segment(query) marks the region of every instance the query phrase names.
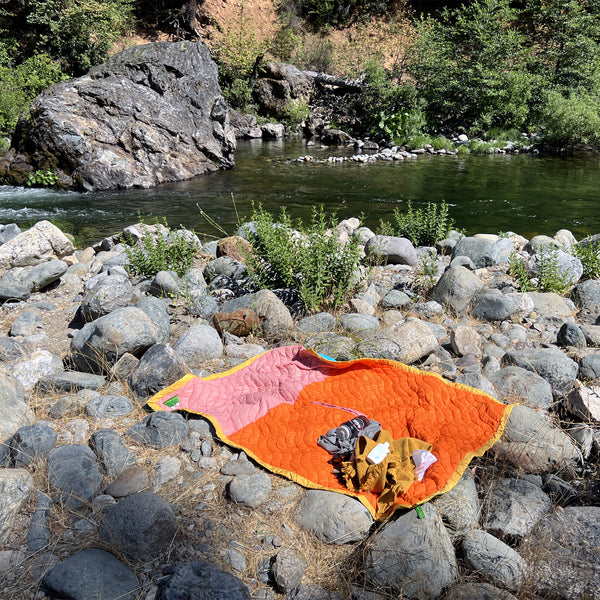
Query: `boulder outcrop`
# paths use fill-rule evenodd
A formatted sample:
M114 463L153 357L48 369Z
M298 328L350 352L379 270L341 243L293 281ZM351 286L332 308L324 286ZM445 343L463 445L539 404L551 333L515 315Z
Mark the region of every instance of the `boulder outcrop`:
M205 44L188 42L171 43L157 42L127 49L79 78L59 83L38 96L19 120L10 152L0 163L0 178L17 186L25 183L29 174L39 170L52 170L57 174L61 185L92 190L139 187L146 188L165 182L184 180L223 167L232 167L234 163L235 136L229 122L228 111L218 83L217 68Z

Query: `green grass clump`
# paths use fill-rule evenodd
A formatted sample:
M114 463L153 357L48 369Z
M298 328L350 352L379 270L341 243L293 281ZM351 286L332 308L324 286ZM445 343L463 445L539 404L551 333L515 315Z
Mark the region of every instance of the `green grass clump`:
M194 257L199 249L197 239L193 232L185 229L173 230L168 227L166 218L163 222L164 228L162 232L157 219L156 226L153 231L142 222L143 236L137 244L129 245L126 240L122 240L129 261L125 268L130 275L145 279L153 277L160 271L175 271L180 278L191 268Z
M444 200L439 204L428 203L425 208L414 209L409 199L407 213L402 213L396 208L393 213L393 224L381 222L381 229L384 234L407 238L416 246L433 246L440 241L447 238L454 224L453 219L449 217L448 206Z
M508 274L514 278L518 289L523 292L533 291L535 288L529 276L526 265L521 257L514 250L509 257L509 265Z
M542 247L540 254L540 258L538 268L539 289L543 292L553 292L562 295L568 290L572 282L572 278L566 273L561 273L559 266L559 261L558 250L555 248L550 248Z
M452 151L454 150L454 146L453 142L449 139L443 136L438 136L432 139L431 144L436 151L441 150Z
M361 258L358 238L351 238L345 245L338 241L335 232L334 215L327 217L322 207L313 209L310 221L306 226L300 220L295 225L283 207L279 220L275 222L272 214L258 206L251 216L252 227L247 227L248 238L253 250L245 259L252 281L261 288L271 289L281 287L298 289L305 309L312 312L328 307L336 308L346 301L358 284L357 273Z
M427 145L433 145L434 138L429 135L420 133L410 137L406 142L406 146L412 149L422 148Z
M468 146L471 154L478 155L493 154L497 152L498 144L496 143L487 142L477 139L470 141Z

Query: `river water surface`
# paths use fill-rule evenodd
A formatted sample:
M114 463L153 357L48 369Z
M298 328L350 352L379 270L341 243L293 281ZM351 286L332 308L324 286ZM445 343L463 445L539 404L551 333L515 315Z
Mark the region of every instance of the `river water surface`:
M600 156L565 157L532 155L450 156L421 155L415 160L399 162L302 164L293 160L308 153L314 156L351 155L352 149L333 149L307 148L300 139L284 142L243 142L238 145L235 169L205 175L189 181L162 185L149 190L120 190L104 192L82 193L0 186L0 223L16 222L23 227L43 219L69 222L82 243L95 241L139 220L138 214L149 224L165 216L172 228L181 225L212 236L223 236L201 215L200 208L230 234L235 232L238 220L248 218L254 201L276 214L283 205L293 217L309 218L312 205L322 204L327 212L336 212L339 218L364 215L363 224L375 229L381 219L390 219L394 208L405 210L410 199L414 207L445 201L457 226L468 234L513 231L528 237L537 234L552 235L561 228L570 229L578 239L586 235L600 232Z

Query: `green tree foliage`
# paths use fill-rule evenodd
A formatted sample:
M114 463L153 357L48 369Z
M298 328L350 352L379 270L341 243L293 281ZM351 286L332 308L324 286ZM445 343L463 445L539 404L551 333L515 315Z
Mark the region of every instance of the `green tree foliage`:
M527 56L524 34L513 27L519 16L506 0L478 0L457 10L444 9L438 19L431 17L422 18L417 23L418 38L408 57L409 70L415 79L417 93L424 101L433 125L440 131L451 131L462 125L475 132L481 132L494 125L522 127L527 119L535 76L527 70Z
M29 57L19 64L15 64L11 56L15 54L16 41L5 38L5 41L0 41L0 134L7 135L14 129L19 116L36 95L51 85L65 77L58 63L45 53Z
M106 59L109 51L116 41L132 28L134 0L8 0L0 16L0 24L13 33L20 45L16 58L19 63L35 55L45 53L59 61L64 71L73 76L80 75Z
M343 25L360 16L380 15L385 13L389 8L391 4L391 0L299 0L299 6L302 14L306 19L317 27L323 28L334 25Z

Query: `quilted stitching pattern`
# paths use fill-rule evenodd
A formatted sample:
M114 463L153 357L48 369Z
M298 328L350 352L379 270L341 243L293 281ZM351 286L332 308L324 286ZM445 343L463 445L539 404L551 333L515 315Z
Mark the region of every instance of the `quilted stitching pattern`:
M438 462L429 468L422 482L416 482L399 498L394 508L414 506L450 489L458 480L473 457L484 453L500 436L512 408L497 401L479 390L448 382L437 375L415 369L394 361L375 359L361 359L344 362L328 361L299 346L276 349L261 355L228 372L204 379L187 377L153 397L148 404L155 410L184 409L210 418L224 442L243 449L265 467L309 487L332 490L358 497L374 516L377 511L377 497L370 493L352 493L332 473L329 454L315 443L320 435L352 417L341 408L324 407L320 402L357 410L378 421L396 438L411 437L430 443ZM180 403L171 408L163 403L176 395Z

